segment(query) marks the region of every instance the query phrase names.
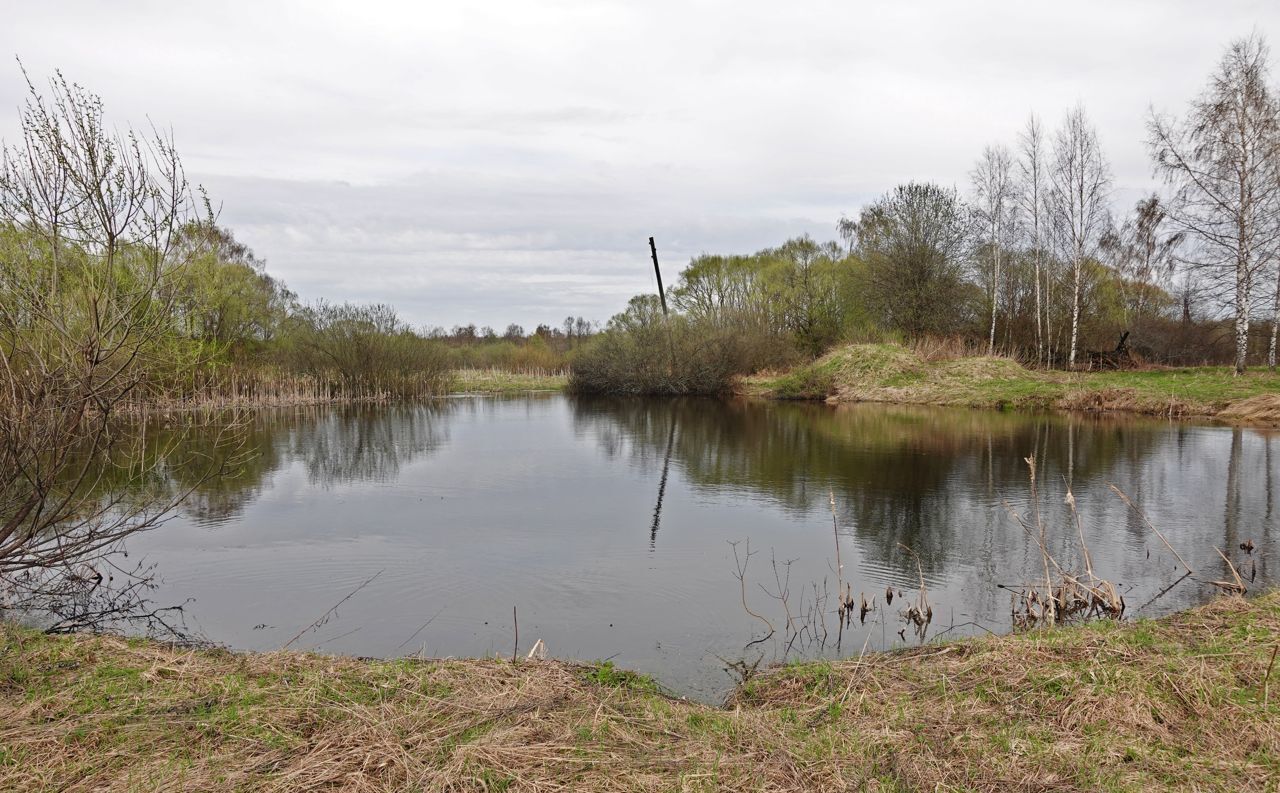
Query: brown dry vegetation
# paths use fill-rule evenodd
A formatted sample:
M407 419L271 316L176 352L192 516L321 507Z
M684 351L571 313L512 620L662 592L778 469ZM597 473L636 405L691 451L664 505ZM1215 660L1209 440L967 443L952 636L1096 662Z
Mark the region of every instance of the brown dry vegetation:
M915 344L912 349L893 344L864 344L839 347L811 364L781 375L745 378L739 388L745 394L787 399L822 399L835 402L860 401L978 407L1101 412L1117 411L1172 417L1211 417L1240 424L1280 425L1280 375L1263 369L1236 377L1228 367L1155 368L1122 371L1074 372L1029 369L1006 357L978 355L954 346Z
M453 390L458 393L477 394L496 394L523 393L533 391L563 391L568 385L568 374L545 370L514 370L494 368L486 369L467 368L454 371Z
M998 638L972 639L843 661L785 666L749 681L720 709L664 697L650 680L612 668L549 661L431 660L370 661L292 653L248 654L185 649L111 637L50 637L10 625L0 627L0 783L4 790L420 790L441 791L932 790L1275 790L1280 780L1280 691L1267 666L1280 639L1280 595L1247 601L1231 597L1161 621L1093 624Z

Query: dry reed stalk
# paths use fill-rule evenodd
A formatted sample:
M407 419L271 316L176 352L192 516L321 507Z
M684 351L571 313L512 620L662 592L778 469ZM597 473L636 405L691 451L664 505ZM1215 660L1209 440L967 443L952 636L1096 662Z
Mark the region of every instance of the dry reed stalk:
M1234 579L1234 583L1230 582L1220 581L1210 582L1215 586L1219 587L1225 591L1230 591L1242 595L1246 593L1247 589L1243 582L1234 565L1226 555L1219 549L1215 545L1214 549L1227 565Z
M1271 655L1264 678L1263 684L1264 696L1264 707L1268 704L1269 696L1269 681L1276 659L1278 650L1280 652L1280 642L1273 647Z
M384 570L379 571L361 583L353 590L327 610L321 616L301 630L281 647L281 650L287 650L291 645L308 632L324 624L333 613L344 603L381 575Z
M603 793L697 789L794 791L863 789L986 790L1154 789L1261 790L1275 787L1280 725L1256 699L1237 697L1243 670L1263 671L1280 635L1280 594L1252 600L1220 599L1190 612L1142 625L1144 641L1135 644L1132 625L1109 631L1063 631L1053 643L1018 635L973 639L817 664L792 665L757 674L722 708L671 699L643 688L600 684L589 667L550 661L444 660L378 662L286 652L262 655L182 650L106 637L50 638L0 623L0 743L14 762L0 762L0 790L303 790L596 791ZM1246 625L1249 639L1231 640Z
M829 505L833 523L833 533L835 544L837 567L837 580L838 592L843 586L842 574L843 568L840 553L840 546L838 526L838 521L836 513L836 507L833 489L829 489Z
M1050 555L1047 548L1047 532L1040 513L1038 495L1038 483L1036 473L1036 459L1034 453L1023 460L1028 465L1030 489L1035 522L1039 532L1039 545L1041 552L1043 569L1047 591L1050 596L1048 602L1048 623L1052 625L1056 617L1052 594L1053 590L1049 567Z
M933 612L931 604L927 596L927 590L920 559L914 550L902 543L897 543L901 548L911 555L917 567L919 586L919 594L916 603L907 608L906 618L913 623L918 635L922 636L932 619Z
M1078 538L1080 543L1086 568L1086 573L1092 577L1094 576L1090 552L1089 552L1083 531L1082 524L1076 505L1076 501L1072 490L1068 487L1067 494L1065 498L1070 508L1077 531Z
M1107 483L1109 488L1119 496L1126 505L1136 512L1147 526L1152 530L1165 546L1178 560L1189 573L1195 573L1192 569L1171 545L1160 531L1152 524L1143 511L1138 508L1125 493L1112 483Z

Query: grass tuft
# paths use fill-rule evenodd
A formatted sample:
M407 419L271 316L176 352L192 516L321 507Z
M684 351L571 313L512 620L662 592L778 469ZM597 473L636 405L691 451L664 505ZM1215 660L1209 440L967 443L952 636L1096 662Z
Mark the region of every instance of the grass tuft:
M1280 637L1280 593L1247 601L1233 596L1163 620L1093 624L939 644L839 661L790 664L756 676L721 709L669 698L649 679L604 663L486 660L374 661L286 652L239 655L97 636L54 637L0 623L0 790L242 790L655 791L682 790L1274 790L1280 782L1280 696L1266 670Z
M1226 367L1201 367L1094 372L1068 372L1027 369L1011 358L963 354L961 350L910 349L894 344L858 344L837 348L816 361L783 374L744 378L739 387L746 394L785 399L802 399L852 402L857 401L978 407L1101 412L1115 411L1174 417L1216 417L1222 420L1257 425L1280 425L1280 374L1259 369L1237 377Z

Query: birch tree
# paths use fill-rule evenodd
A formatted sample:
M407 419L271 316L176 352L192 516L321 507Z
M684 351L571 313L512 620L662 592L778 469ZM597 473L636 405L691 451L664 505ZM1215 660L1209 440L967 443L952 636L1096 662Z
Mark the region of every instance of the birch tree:
M1002 257L1015 226L1015 194L1012 157L1004 146L987 146L971 174L975 199L974 205L975 217L981 226L991 262L989 294L991 302L991 310L988 354L993 355L999 304Z
M1103 241L1114 269L1119 277L1120 290L1125 293L1122 308L1126 325L1130 323L1130 308L1139 317L1149 312L1152 287L1162 287L1175 268L1174 255L1183 238L1182 232L1166 233L1163 227L1169 214L1157 195L1153 194L1139 200L1120 226Z
M1050 193L1049 200L1056 236L1072 269L1072 293L1071 330L1068 365L1074 369L1078 352L1082 281L1086 260L1093 256L1109 222L1107 207L1111 184L1110 169L1099 143L1097 134L1082 105L1070 110L1054 137L1052 162L1049 171Z
M1269 88L1269 49L1261 36L1254 35L1231 42L1202 94L1190 103L1186 116L1181 121L1152 112L1148 122L1148 142L1156 171L1172 189L1168 220L1193 243L1187 263L1206 271L1221 300L1235 315L1235 373L1242 374L1246 368L1254 284L1263 268L1275 260L1280 192L1277 114L1276 101Z
M1044 313L1042 292L1044 241L1042 225L1044 221L1044 207L1047 196L1044 133L1039 119L1032 114L1019 138L1019 161L1020 182L1017 199L1029 236L1034 272L1034 302L1036 359L1038 364L1044 359Z
M1276 275L1276 281L1272 307L1271 330L1268 349L1268 368L1275 371L1277 363L1277 338L1280 331L1280 262L1277 262L1275 267Z

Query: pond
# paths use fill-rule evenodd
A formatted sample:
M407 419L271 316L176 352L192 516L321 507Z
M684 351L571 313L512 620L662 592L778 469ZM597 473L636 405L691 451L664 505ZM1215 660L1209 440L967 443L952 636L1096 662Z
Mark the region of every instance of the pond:
M734 685L730 663L847 655L964 634L1011 629L1011 587L1043 575L1039 548L1012 514L1032 511L1027 456L1037 457L1039 502L1053 556L1065 567L1080 568L1082 532L1097 574L1117 584L1129 617L1163 614L1213 597L1213 587L1181 576L1177 561L1140 515L1108 488L1111 483L1127 494L1204 581L1231 577L1215 546L1232 558L1254 591L1275 580L1268 553L1277 532L1272 436L1262 431L1122 417L1041 415L865 404L840 406L744 401L575 398L557 394L509 398L459 397L418 405L298 409L253 413L246 427L248 457L236 475L204 483L176 518L128 542L131 555L154 562L160 578L155 604L186 603L186 625L199 635L237 649L276 650L342 602L292 647L363 656L511 656L517 619L521 655L540 639L551 657L601 660L650 674L675 693L715 701ZM838 632L834 596L838 579L876 603L866 619ZM915 599L922 574L934 614L924 638L903 628L902 605ZM1071 486L1081 517L1079 531L1063 498ZM809 629L788 641L787 616ZM184 438L187 446L207 443L209 428ZM903 593L888 606L886 587Z

